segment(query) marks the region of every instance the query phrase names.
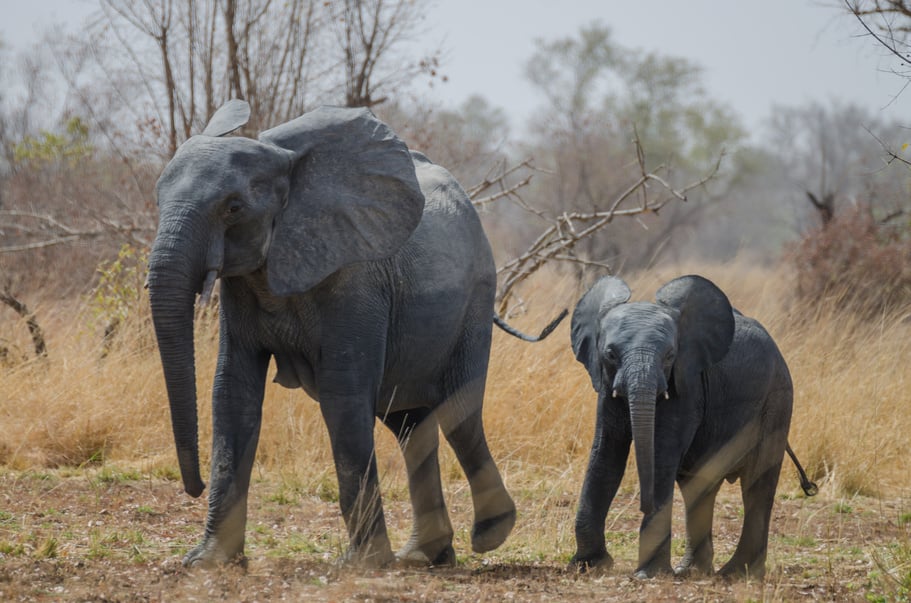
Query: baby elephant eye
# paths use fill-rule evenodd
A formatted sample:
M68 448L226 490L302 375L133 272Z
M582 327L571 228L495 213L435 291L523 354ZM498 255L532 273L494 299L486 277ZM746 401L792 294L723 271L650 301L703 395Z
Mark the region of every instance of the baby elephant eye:
M231 218L237 218L244 208L243 202L239 199L230 199L224 208L224 213L226 217Z

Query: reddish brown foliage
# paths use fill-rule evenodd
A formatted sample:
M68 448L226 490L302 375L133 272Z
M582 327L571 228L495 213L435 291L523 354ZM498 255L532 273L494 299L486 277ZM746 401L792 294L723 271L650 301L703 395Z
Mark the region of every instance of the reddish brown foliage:
M860 205L837 214L826 226L810 231L791 250L789 256L796 269L798 297L803 301L818 303L824 301L831 302L836 308L869 319L906 308L911 302L911 241L906 223L882 222L877 220L868 206Z

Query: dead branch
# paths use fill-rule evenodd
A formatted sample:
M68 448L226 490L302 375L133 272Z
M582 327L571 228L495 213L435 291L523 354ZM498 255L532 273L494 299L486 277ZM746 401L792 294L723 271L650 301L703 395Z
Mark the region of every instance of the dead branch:
M532 179L532 175L530 175L509 188L505 188L495 193L479 199L472 199L472 202L475 207L482 207L500 199L515 194L520 189L528 185Z
M831 223L834 218L835 206L835 195L831 192L825 192L821 200L811 191L805 191L807 198L819 214L821 219L823 228L827 227Z
M47 349L43 332L35 317L34 313L30 312L27 306L12 294L10 284L6 283L0 293L0 301L11 308L20 316L25 320L32 339L37 358L47 358Z
M11 210L0 210L0 218L6 217L16 219L14 223L5 226L31 235L40 234L43 238L38 240L0 246L0 254L26 251L56 246L82 240L92 239L112 234L127 238L136 244L147 245L148 241L146 237L137 236L137 233L151 230L148 226L137 226L133 224L124 224L102 216L93 216L99 227L92 229L80 229L66 224L49 215L29 211ZM28 221L40 223L44 228L36 230L28 228Z
M580 257L574 251L579 242L594 235L620 217L632 217L637 219L644 214L658 214L663 207L675 200L686 202L688 192L704 185L718 173L724 153L722 153L708 174L678 191L660 174L667 169L662 165L650 171L646 169L645 153L637 136L634 141L638 166L639 177L602 210L587 212L565 212L557 216L549 216L525 202L517 192L531 182L531 174L512 185L508 183L508 177L521 169L536 170L531 160L527 159L495 176L488 175L482 183L468 189L475 205L479 207L506 197L549 223L523 254L504 263L498 270L497 313L504 316L514 296L515 288L549 262L570 262L590 266L598 266L610 270L610 266L604 262ZM498 186L498 191L477 200L479 193ZM636 199L637 203L628 206L630 199ZM649 189L654 185L655 191Z
M527 158L511 167L504 167L501 165L494 165L489 171L482 182L470 187L466 192L472 200L476 199L479 194L492 187L498 185L502 187L504 182L514 173L522 169L537 170L533 163L531 158Z
M907 6L904 1L896 0L888 0L881 5L879 1L874 2L873 8L862 10L860 1L844 0L846 7L855 17L868 34L878 43L897 58L903 66L909 63L909 57L901 52L898 47L900 43L893 32L891 26L887 24L884 27L888 40L877 34L865 20L864 16L898 14L907 18L911 16L911 6Z

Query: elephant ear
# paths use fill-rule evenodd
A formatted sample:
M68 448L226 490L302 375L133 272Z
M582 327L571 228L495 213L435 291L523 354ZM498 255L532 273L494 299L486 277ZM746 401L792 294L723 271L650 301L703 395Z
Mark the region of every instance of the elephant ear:
M672 280L659 289L655 296L658 304L671 310L676 317L678 330L676 359L673 369L673 379L678 395L685 396L696 387L702 371L721 360L727 353L733 338L735 325L732 307L726 295L710 281L697 275L689 275Z
M248 122L250 115L250 108L248 103L242 100L236 99L232 99L227 102L214 113L202 134L206 136L217 137L223 136L243 126Z
M322 107L287 123L262 133L259 139L287 150L292 162L287 206L277 220L267 260L270 289L279 296L305 292L342 267L357 262L385 258L395 253L408 238L420 222L424 206L424 197L417 180L414 163L407 147L390 129L365 109Z
M595 391L601 392L604 384L602 377L603 373L598 346L598 336L601 320L611 309L628 301L631 296L631 291L625 282L618 277L606 276L598 280L583 296L577 304L574 310L571 323L571 336L572 346L576 359L585 366L588 371Z

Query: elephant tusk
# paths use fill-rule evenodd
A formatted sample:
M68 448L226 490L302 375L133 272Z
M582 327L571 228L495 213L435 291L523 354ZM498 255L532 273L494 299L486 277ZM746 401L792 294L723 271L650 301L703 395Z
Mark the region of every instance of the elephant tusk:
M618 392L615 388L612 393L612 397L614 398L618 398Z
M215 279L216 281L218 275L216 270L211 270L207 272L198 303L199 307L205 307L209 305L214 287Z
M669 400L670 399L669 392L665 390L664 395L665 400Z

